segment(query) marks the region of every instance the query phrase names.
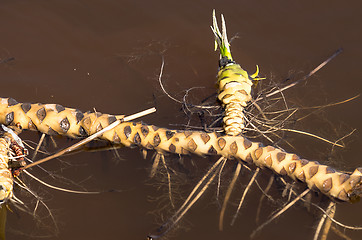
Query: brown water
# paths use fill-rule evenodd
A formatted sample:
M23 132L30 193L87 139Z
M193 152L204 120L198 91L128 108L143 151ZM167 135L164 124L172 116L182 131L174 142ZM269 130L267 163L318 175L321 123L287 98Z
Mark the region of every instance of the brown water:
M205 86L205 95L213 93L218 55L213 52L213 37L209 27L213 8L225 15L230 36L237 33L238 37L232 44L233 57L252 73L256 63L261 67L261 75L273 76L277 82L287 77L291 71L307 73L337 49L343 47L345 51L305 83L289 91L286 95L306 106L319 105L346 99L362 92L361 76L362 40L362 5L357 1L350 1L342 6L340 1L199 1L35 1L1 0L0 5L0 60L16 59L0 63L1 96L14 98L21 102L59 103L66 106L87 110L96 109L101 112L130 114L154 106L154 98L157 103L157 113L142 119L146 122L165 127L186 121L179 105L165 96L160 89L157 78L161 64L161 52L165 59L164 83L170 93L180 99L186 89L195 86ZM77 183L92 191L117 189L122 191L97 195L78 195L51 190L34 181L29 181L30 188L41 195L53 213L60 228L59 235L49 237L53 239L144 239L146 235L157 227L162 215L165 220L173 211L170 206L158 211L163 205L149 200L163 193L147 183L155 184L157 180L148 180L150 161L142 159L137 149L120 149L121 161L117 161L111 152L81 153L63 159L72 166L57 162L43 164L43 167ZM214 188L191 209L182 228L171 235L170 239L248 239L250 234L257 227L254 220L260 191L254 186L234 227L228 226L236 206L229 206L224 231L218 231L219 206L216 202ZM307 118L302 126L308 131L336 140L356 127L357 132L346 140L347 147L334 155L334 165L346 170L361 166L362 139L359 133L362 102L358 99L346 104L329 108L324 111L322 118L329 120L331 124L321 123L313 118ZM301 206L288 211L279 219L268 226L258 235L257 239L312 239L317 220ZM9 214L7 239L31 239L30 235L47 235L49 231L35 226L35 219L19 211ZM290 135L296 149L288 149L308 158L323 161L330 150L327 144L298 135ZM362 225L362 209L360 204L338 204L336 219L351 225ZM54 184L76 189L76 184L67 184L63 181L55 181L39 170L35 170L34 174ZM353 239L362 239L362 232L345 231ZM263 219L276 207L266 203ZM184 188L184 198L195 182L197 177ZM36 140L38 134L28 133L21 138ZM52 230L51 219L47 218L42 221ZM34 199L29 197L21 200L30 205ZM46 211L43 206L39 206L39 213L45 215ZM331 233L330 239L341 239ZM237 202L238 196L234 195L232 201ZM193 158L197 161L208 161L204 159ZM70 143L59 140L61 145ZM201 101L195 95L193 101Z

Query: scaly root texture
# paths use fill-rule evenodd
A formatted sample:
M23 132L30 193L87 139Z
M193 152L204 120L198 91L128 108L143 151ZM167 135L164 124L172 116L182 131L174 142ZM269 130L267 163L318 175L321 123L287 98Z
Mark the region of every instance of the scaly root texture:
M22 127L23 129L36 130L49 135L65 135L72 138L86 137L93 134L119 119L123 119L124 115L117 116L95 112L89 112L83 113L76 109L66 108L58 104L39 104L19 103L15 100L11 98L0 98L0 121L6 125L17 125Z
M8 163L9 159L8 155L9 153L10 140L3 137L1 137L0 140L0 205L1 205L13 197L13 180L11 170L10 172Z
M129 122L124 122L103 134L98 138L129 147L141 147L147 150L154 150L162 155L167 152L177 154L195 154L203 156L216 155L229 159L236 159L261 168L269 168L280 176L288 176L294 180L305 182L310 189L320 192L333 199L353 202L357 201L362 194L362 168L358 168L351 174L340 172L330 167L314 161L309 161L292 154L271 146L264 146L258 142L252 142L245 137L224 135L216 132L209 133L197 131L183 131L171 130L141 123ZM88 133L104 128L109 125L111 119L115 119L114 115L108 115L84 114L73 109L59 111L46 107L55 105L29 104L30 106L26 114L21 103L11 104L16 100L2 99L0 103L0 123L15 125L25 129L37 130L49 134L49 128L59 130L58 134L70 137L79 137L79 133L84 130ZM63 131L60 125L64 124L64 119L68 119L68 131ZM84 116L77 122L74 115ZM45 115L38 114L40 106L41 112L45 111Z
M247 105L248 102L252 99L251 94L251 88L253 84L253 80L258 80L261 78L256 78L259 70L258 67L256 73L250 76L244 69L232 59L230 48L230 45L227 38L225 22L223 15L221 15L222 23L222 34L218 27L214 10L213 12L213 25L211 28L215 36L215 47L219 46L220 54L218 78L217 83L219 91L218 99L222 102L223 107L225 108L224 127L226 134L231 135L239 135L245 127L244 123L245 123L243 110Z

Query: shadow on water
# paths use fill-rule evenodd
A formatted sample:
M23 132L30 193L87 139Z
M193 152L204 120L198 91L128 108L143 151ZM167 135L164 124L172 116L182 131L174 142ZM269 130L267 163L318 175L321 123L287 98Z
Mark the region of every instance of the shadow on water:
M0 55L1 97L12 97L21 102L57 103L86 111L94 108L105 113L120 113L131 114L156 105L157 113L141 119L147 123L173 128L168 124L185 124L186 120L180 105L167 98L158 85L157 78L161 64L161 55L165 58L164 83L170 94L181 100L185 90L195 86L205 87L205 96L214 92L218 56L213 51L213 36L209 27L213 8L226 16L230 38L235 33L238 37L232 43L233 57L249 71L253 72L257 63L261 68L261 74L279 81L294 73L306 73L323 61L338 48L343 47L344 52L306 82L290 90L286 94L291 100L305 106L320 105L343 100L361 93L362 85L359 79L361 74L362 36L360 29L361 17L361 4L356 1L343 5L338 1L330 1L326 4L313 2L255 1L88 1L78 0L66 3L62 1L1 1L0 6ZM58 161L46 163L41 166L48 170L74 182L69 184L64 180L54 180L43 171L35 170L38 176L49 182L71 188L80 185L91 191L105 191L117 189L121 191L94 195L75 195L49 189L29 179L29 187L41 195L53 213L60 230L57 239L143 239L172 213L171 205L160 211L154 211L162 206L156 201L149 201L166 192L165 188L160 189L145 183L156 184L157 180L149 180L150 159L143 160L137 149L119 149L121 161L111 152L79 153ZM255 217L260 191L254 185L234 226L228 226L236 206L232 205L228 207L224 231L218 231L219 206L215 199L216 190L212 187L186 216L185 228L171 234L171 239L245 239L256 228ZM331 146L300 135L288 135L296 149L286 149L310 159L317 159L321 162L330 161L332 165L344 170L351 170L361 165L361 137L358 132L346 140L347 146L330 157ZM305 119L300 128L336 140L354 128L358 128L362 118L361 99L349 103L329 108L319 114L320 119L329 119L328 124L313 117ZM311 239L318 221L302 207L295 207L267 227L258 235L256 239ZM36 221L32 217L18 211L8 214L8 239L30 239L30 234L43 235L55 230L44 208L39 210L44 217L42 221L49 229L37 230ZM351 225L361 225L361 204L338 204L336 219ZM182 191L184 199L204 170L200 167ZM38 137L36 133L25 133L21 138L37 141ZM346 232L353 239L361 239L362 232ZM206 168L212 161L194 157L193 162L202 161ZM70 141L63 139L56 139L60 146L67 146ZM267 203L265 207L269 214L277 207ZM238 191L233 197L233 204L238 202ZM33 204L35 200L29 197L23 200ZM330 239L340 239L331 233ZM200 101L197 95L191 101Z

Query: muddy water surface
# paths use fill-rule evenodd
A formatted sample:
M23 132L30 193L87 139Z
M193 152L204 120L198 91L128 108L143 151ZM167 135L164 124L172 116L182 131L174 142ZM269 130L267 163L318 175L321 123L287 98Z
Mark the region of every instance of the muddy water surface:
M185 90L195 86L205 87L201 95L213 94L218 56L213 51L213 37L209 27L213 8L226 15L229 36L239 36L232 43L233 57L252 73L257 63L261 68L261 74L280 82L291 75L307 73L341 46L345 51L306 82L288 91L286 96L304 106L321 105L346 99L361 93L362 58L361 5L357 0L344 5L337 1L228 1L35 1L0 0L0 57L1 97L12 97L21 102L57 103L86 111L94 109L104 112L130 114L157 105L157 113L141 120L163 127L175 127L168 124L185 124L186 120L178 104L168 98L161 90L157 80L163 55L165 60L164 83L170 94L181 100ZM159 190L156 180L148 180L150 159L144 160L137 149L120 149L118 158L111 152L79 153L55 162L43 164L44 168L66 179L51 178L48 173L34 168L34 174L53 184L69 188L84 188L91 191L121 190L97 195L77 195L52 190L27 178L30 189L39 194L51 210L59 229L58 235L52 235L55 228L44 207L39 205L40 223L47 227L37 226L37 220L18 210L8 214L7 239L30 239L35 236L50 235L50 239L143 239L174 211L165 197L159 198L167 189ZM317 116L306 118L300 127L307 131L335 140L354 129L356 133L346 140L347 147L330 156L331 146L301 135L288 135L295 148L285 148L310 159L327 160L334 166L346 170L361 166L362 142L360 135L362 101L358 99L348 103L326 109ZM255 217L260 191L254 186L234 226L229 225L236 206L232 205L228 208L224 231L218 231L219 205L215 199L216 191L214 187L193 207L179 230L171 234L171 239L248 239L251 232L256 228ZM262 231L256 239L311 239L318 220L301 207L289 211ZM336 219L351 225L362 225L360 204L338 204ZM185 177L181 197L177 196L180 204L204 170L198 168L200 175L189 180ZM267 219L271 211L276 209L276 205L266 204L262 222ZM345 231L353 239L362 239L362 232ZM26 133L22 138L36 141L39 136L35 133ZM24 196L23 201L31 207L35 204L34 198ZM70 145L69 141L58 139L60 146ZM240 197L240 191L232 197L235 204ZM205 161L207 166L212 163L206 159L194 158L195 161ZM202 100L196 93L191 100L195 102ZM330 239L341 239L331 232ZM242 179L246 185L249 174ZM319 117L329 121L316 121ZM226 186L230 176L225 181Z

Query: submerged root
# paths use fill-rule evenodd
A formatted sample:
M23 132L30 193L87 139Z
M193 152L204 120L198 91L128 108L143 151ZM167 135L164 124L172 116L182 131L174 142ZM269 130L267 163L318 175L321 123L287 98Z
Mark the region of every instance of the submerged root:
M331 228L332 230L335 234L343 239L347 240L351 240L353 239L349 237L344 233L342 232L334 226L332 224Z
M333 59L339 55L344 50L341 48L336 51L327 59L320 64L306 75L300 79L282 88L272 92L268 93L265 97L270 97L294 86L304 81L313 75L321 69L326 65ZM262 98L259 99L262 100ZM257 101L259 101L258 99Z
M310 192L310 189L307 189L292 201L290 202L286 205L278 212L274 215L268 220L261 225L255 230L253 232L250 236L250 238L254 238L258 232L262 230L262 228L263 228L277 218L292 206L298 201L303 198L306 194Z
M246 196L246 195L248 192L251 186L254 182L260 170L260 168L257 168L254 173L247 186L244 191L239 203L237 210L233 217L231 224L232 225L234 224L238 214L240 210Z
M156 152L153 158L153 162L149 177L152 178L154 177L157 172L158 166L162 155L163 157L163 154L159 153L158 153Z
M257 209L255 221L258 225L259 221L261 211L262 203L266 196L267 197L270 199L270 197L271 196L267 195L274 181L274 176L271 176L267 185L265 189L263 190L260 188L261 189L263 194L262 195L260 198L259 203ZM256 183L258 184L257 181Z
M208 171L203 177L197 184L177 212L165 223L161 227L157 229L157 234L151 235L148 236L148 239L156 239L161 237L164 235L174 227L187 212L193 205L203 194L210 185L216 176L219 172L221 168L222 163L228 159L221 157Z
M102 192L98 192L80 191L74 190L58 187L47 183L36 177L27 171L25 170L23 170L24 173L30 177L43 185L52 189L61 191L70 193L83 194L99 194Z
M311 203L311 204L319 210L329 219L335 224L343 228L351 230L356 230L360 231L362 230L362 226L352 226L344 224L336 220L332 217L323 209L319 206L317 204Z
M332 223L345 229L358 231L362 231L362 226L352 226L346 225L338 221L334 218L336 211L336 203L330 199L329 204L325 210L315 203L311 202L309 197L310 195L310 190L305 196L300 198L300 196L304 194L304 192L299 195L290 187L290 195L298 197L294 200L298 199L304 202L304 204L308 209L308 206L313 206L317 209L322 212L322 216L319 222L315 232L313 240L327 240L328 233L332 230L336 234L342 238L347 240L351 239L346 234L339 231L336 227L332 225ZM253 232L252 236L253 238L258 231L267 224L277 217L274 217L279 214L286 208L284 207L281 211L276 214L270 219ZM285 181L284 184L288 184Z
M164 167L167 174L168 187L169 199L173 209L174 208L175 208L174 202L172 197L172 193L171 178L170 172L168 167L165 161L165 158L163 154L160 154L160 157L162 161L163 167Z
M36 199L36 202L34 206L33 205L33 210L19 199L14 199L14 201L12 201L12 205L24 212L27 213L33 217L37 222L37 226L41 228L47 229L51 231L51 235L45 236L41 236L43 237L53 237L58 235L59 231L59 227L55 218L52 211L45 202L38 194L33 191L22 181L18 178L17 178L15 182L20 188L24 190L28 193L34 198ZM49 215L45 216L41 217L38 213L39 209L39 204L41 204L46 210L48 214ZM48 226L49 221L45 222L46 218L50 218L52 227ZM17 231L16 234L24 235L24 233L20 231ZM36 237L40 237L40 236L33 236Z
M227 204L231 195L233 189L235 185L237 179L239 175L241 168L242 164L238 162L237 165L237 167L234 173L234 175L232 179L231 183L230 183L225 196L224 199L220 214L219 221L219 230L222 231L223 229L223 224L224 216Z
M46 135L45 133L42 133L41 137L39 141L33 154L32 160L34 161L39 150L42 145Z
M328 217L324 226L323 232L320 240L326 240L331 226L332 221L329 219L334 218L334 217L336 210L336 204L331 202L327 209Z
M258 138L262 137L275 146L279 146L278 142L283 141L290 146L290 143L283 137L286 132L302 134L326 142L334 147L344 147L343 143L339 142L345 137L340 138L336 141L328 139L325 137L295 129L292 126L297 122L301 121L304 117L295 117L295 114L303 110L314 109L322 109L351 101L358 96L346 100L335 103L312 107L301 107L297 108L288 106L288 102L283 93L286 90L304 81L313 75L339 54L343 50L339 49L334 54L303 77L289 85L280 87L270 88L260 91L256 97L246 108L244 112L245 130L242 134L249 138ZM207 105L207 108L203 105L198 106L187 103L186 98L188 92L184 95L184 100L177 100L177 102L186 106L186 113L189 117L189 123L193 114L200 116L202 127L194 127L189 124L185 127L192 129L202 129L208 131L220 131L222 128L222 110L219 105ZM280 94L280 97L275 97L276 94ZM314 112L302 116L308 116ZM281 111L281 104L283 106Z

